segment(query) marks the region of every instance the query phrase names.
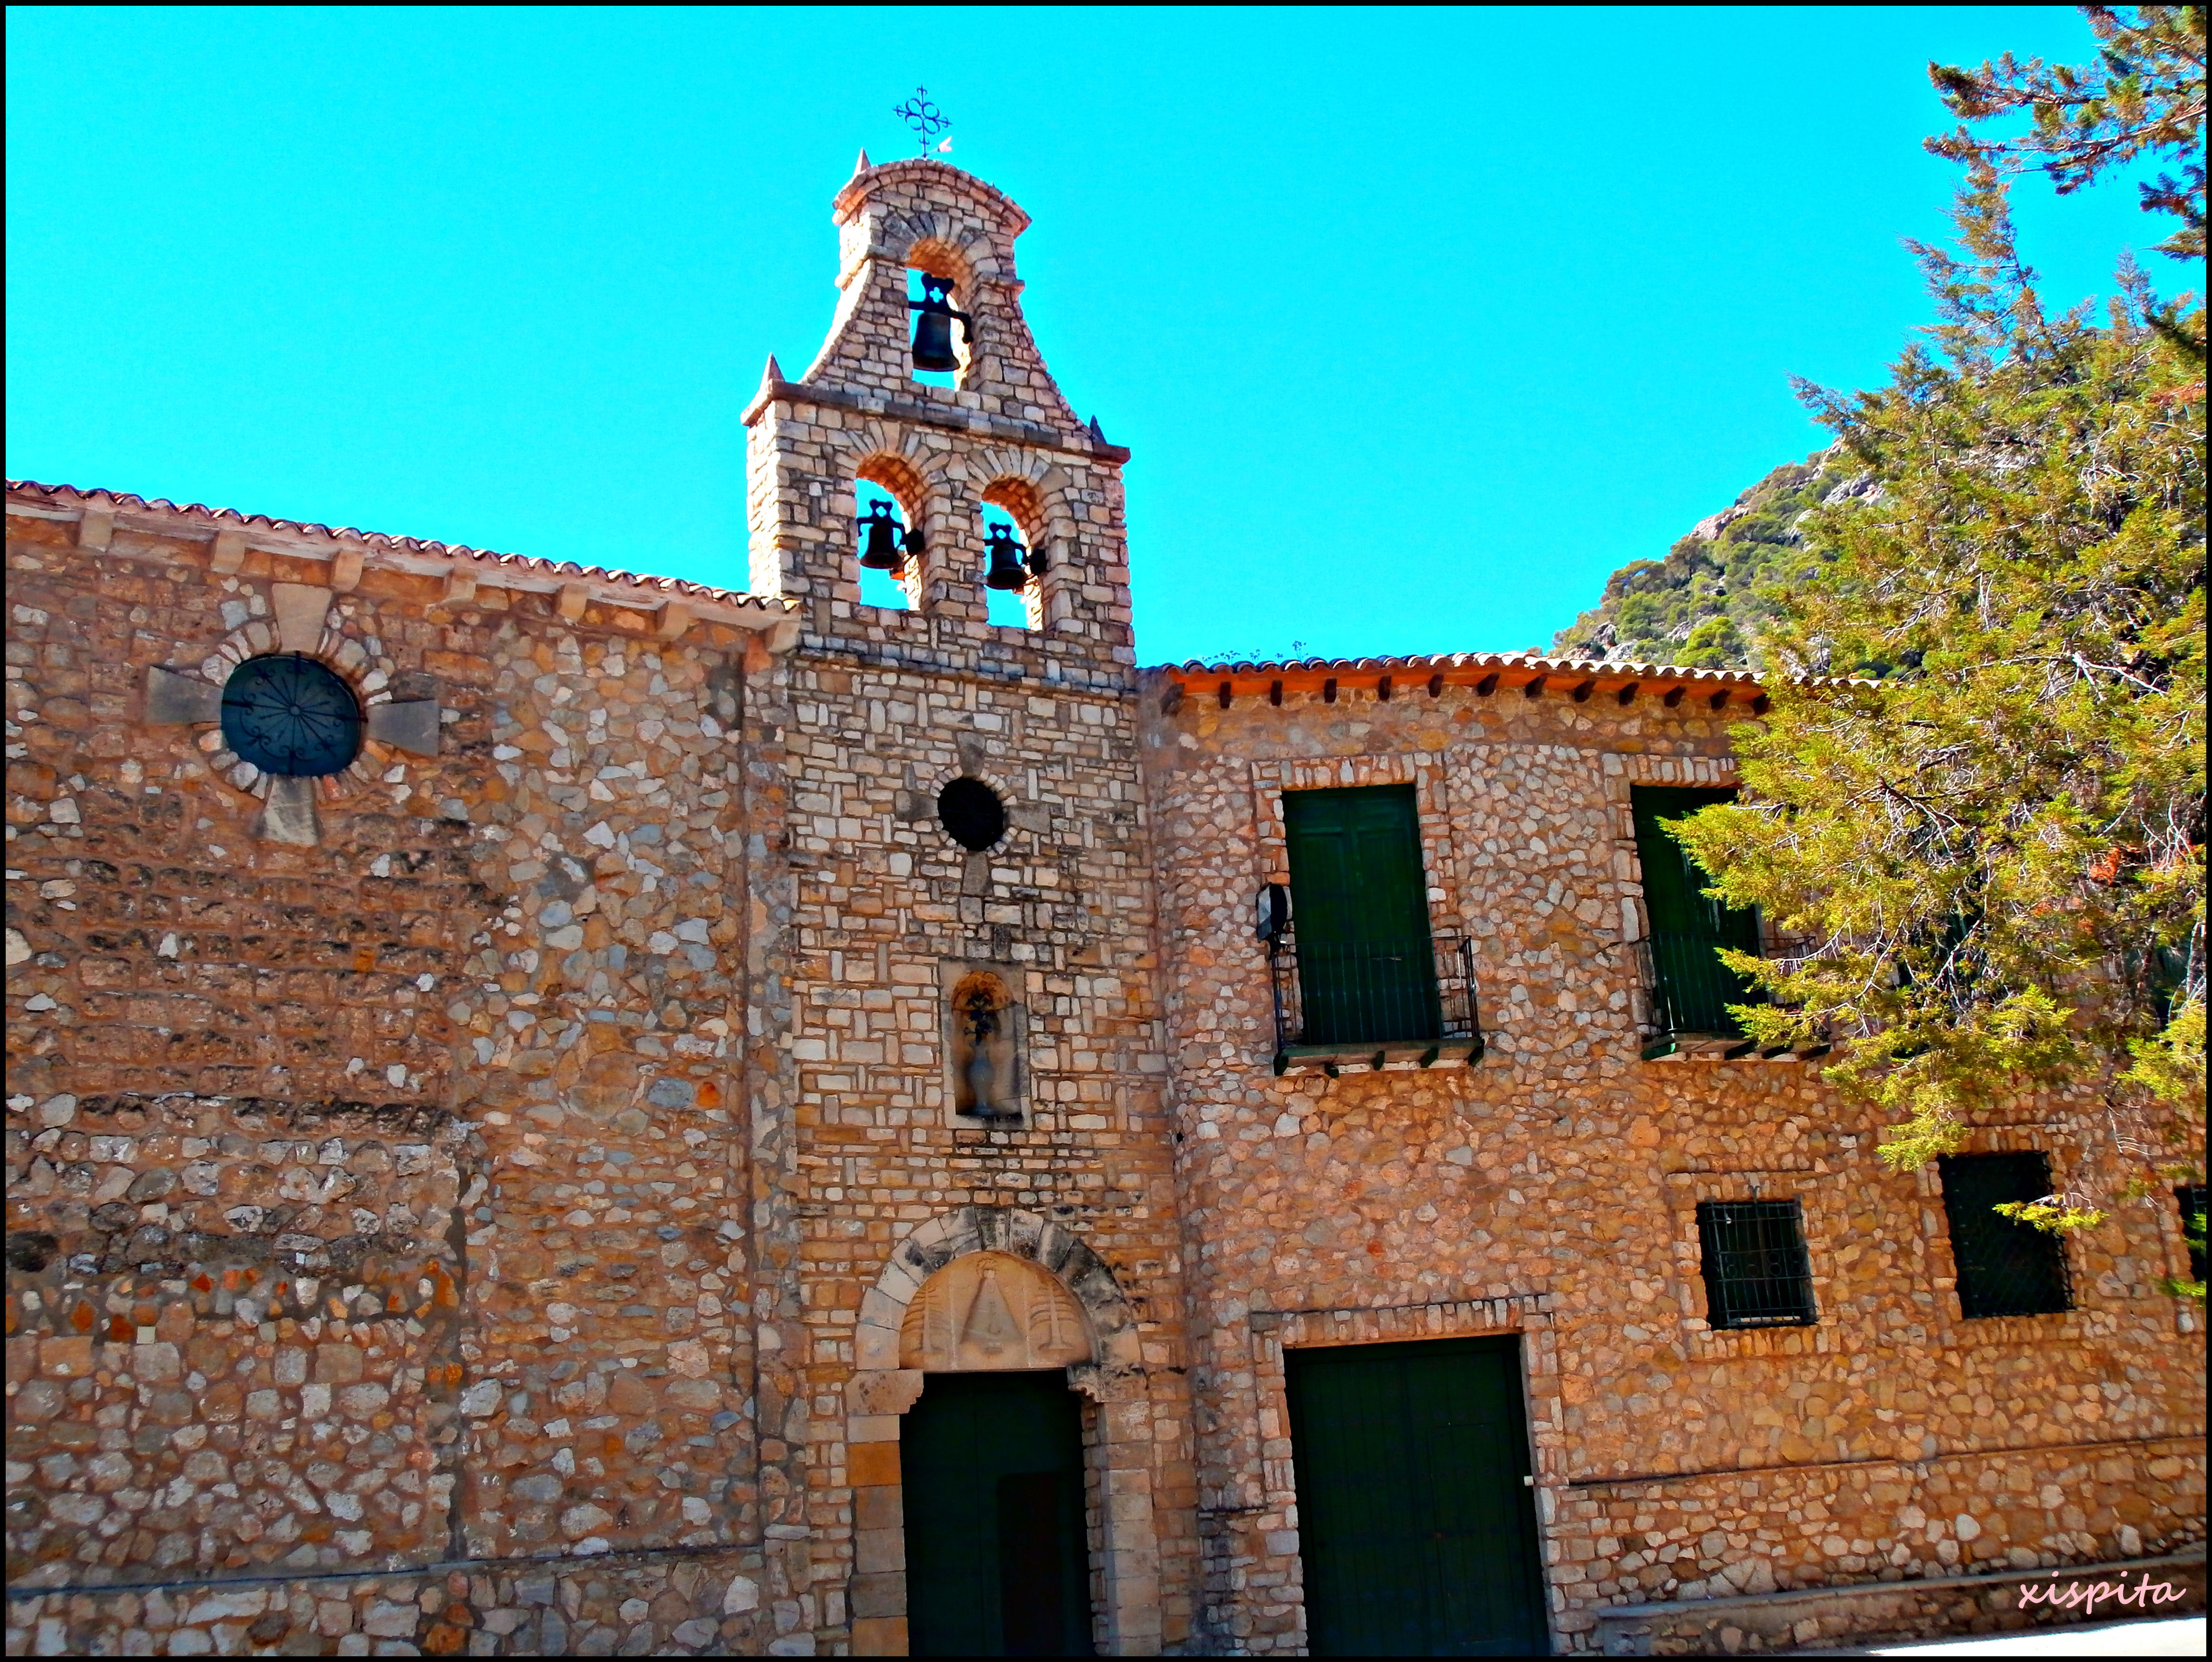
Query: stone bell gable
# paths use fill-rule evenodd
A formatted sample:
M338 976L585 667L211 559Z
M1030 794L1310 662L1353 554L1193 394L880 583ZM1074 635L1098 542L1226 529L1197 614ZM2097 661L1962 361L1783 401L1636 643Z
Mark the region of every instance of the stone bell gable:
M1115 673L1133 666L1121 466L1129 454L1079 418L1050 376L1021 312L1013 245L1029 217L1000 192L944 163L916 158L859 170L836 198L842 300L821 351L798 381L787 380L774 358L746 412L752 591L810 602L809 624L821 636L1019 659L1030 648L1057 660L1091 658ZM912 611L860 606L855 560L855 484L896 498L903 524L918 534L902 578ZM1009 514L1043 568L1023 597L1030 630L990 630L981 580L986 563L981 511L987 502ZM951 330L960 363L948 387L915 378L911 353L910 271L951 281L950 304L968 320Z
M908 371L908 269L952 278L954 307L973 317L969 358L954 399L958 406L1054 431L1063 441L1079 440L1086 430L1048 374L1020 308L1013 242L1031 222L1027 214L996 188L945 163L918 158L860 168L835 200L834 213L840 234L840 305L825 343L801 380L808 386L907 395L913 386Z

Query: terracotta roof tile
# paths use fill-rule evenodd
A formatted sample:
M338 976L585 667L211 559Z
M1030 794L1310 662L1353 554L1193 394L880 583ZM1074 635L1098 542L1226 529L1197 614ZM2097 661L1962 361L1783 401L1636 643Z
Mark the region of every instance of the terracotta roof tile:
M1347 659L1312 658L1271 662L1206 662L1195 659L1164 667L1168 673L1181 678L1200 679L1322 674L1354 675L1522 670L1544 675L1648 679L1716 686L1758 687L1761 678L1749 671L1713 669L1621 661L1559 659L1523 653L1458 654Z
M242 514L235 510L146 498L134 494L11 479L6 482L8 492L58 503L159 513L218 527L233 526L355 543L365 547L470 561L553 578L590 578L626 584L664 595L679 595L726 606L751 607L780 612L789 609L787 603L675 578L655 576L355 529Z

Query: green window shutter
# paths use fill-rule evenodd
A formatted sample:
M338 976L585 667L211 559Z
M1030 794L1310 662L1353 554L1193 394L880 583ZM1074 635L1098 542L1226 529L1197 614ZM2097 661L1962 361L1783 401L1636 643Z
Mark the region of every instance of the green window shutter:
M1761 996L1746 978L1728 969L1717 954L1723 947L1755 954L1760 950L1758 916L1753 910L1727 907L1702 892L1712 881L1664 825L1710 805L1735 799L1734 790L1636 786L1632 792L1632 813L1650 932L1649 941L1660 1026L1669 1032L1737 1035L1741 1028L1727 1007L1759 1002Z
M2048 1161L2039 1151L1941 1156L1939 1166L1962 1316L1968 1318L2063 1312L2073 1308L2063 1244L2058 1237L1997 1214L1993 1208L2001 1202L2033 1202L2051 1192Z
M1307 1043L1419 1040L1439 1037L1441 1023L1415 794L1410 785L1289 792L1283 797L1292 899L1291 918Z

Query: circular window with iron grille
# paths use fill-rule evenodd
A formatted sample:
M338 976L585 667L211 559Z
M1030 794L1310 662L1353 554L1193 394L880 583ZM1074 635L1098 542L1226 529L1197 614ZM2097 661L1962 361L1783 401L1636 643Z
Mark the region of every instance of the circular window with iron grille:
M286 654L248 659L234 671L223 686L221 711L224 743L236 756L268 774L281 776L324 776L341 772L351 764L361 749L363 718L359 701L343 679L320 662L300 654Z
M952 780L939 793L938 807L940 821L954 840L972 851L983 851L995 845L1004 836L1008 824L1005 807L998 794L981 780L964 776Z

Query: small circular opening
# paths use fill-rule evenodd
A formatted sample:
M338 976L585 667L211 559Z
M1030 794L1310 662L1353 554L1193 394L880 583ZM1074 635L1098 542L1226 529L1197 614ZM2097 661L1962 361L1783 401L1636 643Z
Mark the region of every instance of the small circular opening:
M352 763L361 749L363 719L359 702L347 682L325 665L299 654L252 658L237 667L224 685L221 712L224 744L237 756L267 774L282 776L322 776L339 773Z
M1005 806L996 792L980 780L964 776L952 781L941 790L937 802L940 820L953 839L969 850L982 851L993 847L1004 837L1007 823Z

